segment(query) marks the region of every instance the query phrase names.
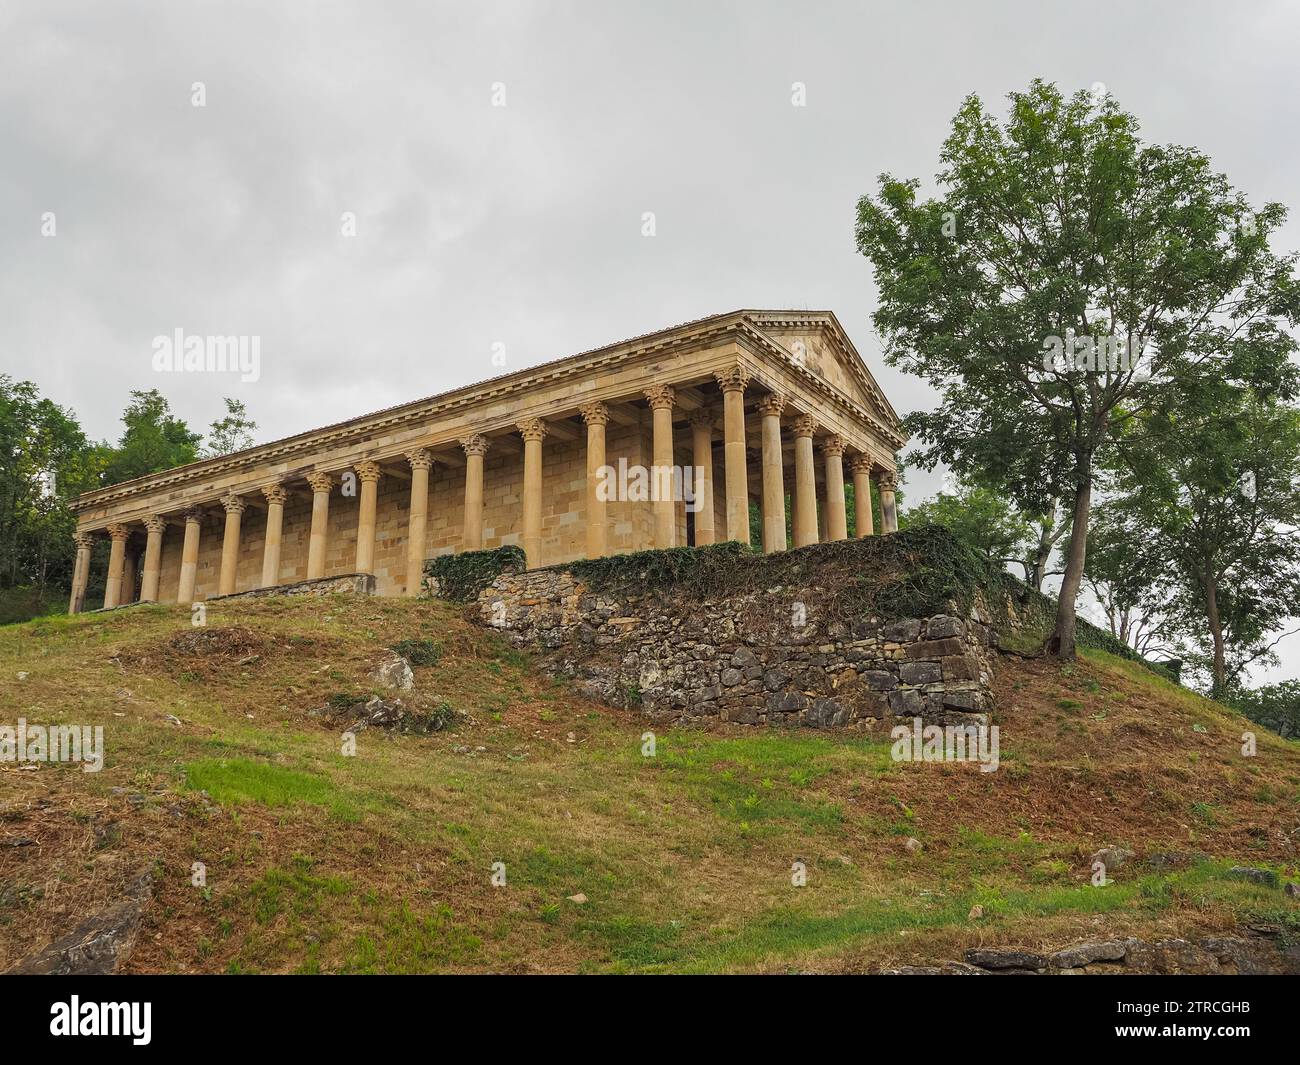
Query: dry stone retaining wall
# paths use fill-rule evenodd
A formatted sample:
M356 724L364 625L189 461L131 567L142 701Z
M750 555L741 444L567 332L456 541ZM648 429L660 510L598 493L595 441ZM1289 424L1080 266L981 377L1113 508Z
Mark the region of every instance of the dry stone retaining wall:
M991 707L992 658L997 639L982 608L915 618L888 619L869 615L848 621L832 619L826 607L836 592L812 583L711 599L696 599L688 585L634 597L593 592L567 568L502 573L482 589L473 608L481 622L502 631L513 644L538 652L552 672L572 677L589 693L615 705L638 705L655 720L718 719L749 724L874 728L894 717L923 719L926 723L978 724Z
M374 575L353 573L349 574L309 579L288 584L254 589L222 596L210 596L207 601L247 598L261 598L275 596L298 596L319 597L336 594L374 595L376 583Z

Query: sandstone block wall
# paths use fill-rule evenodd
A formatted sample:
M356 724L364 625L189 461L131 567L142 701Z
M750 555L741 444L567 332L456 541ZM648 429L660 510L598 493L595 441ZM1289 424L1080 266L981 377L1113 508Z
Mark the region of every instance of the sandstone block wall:
M550 671L571 677L594 696L617 705L638 705L654 720L716 719L752 724L874 728L894 717L919 717L928 723L974 723L992 708L990 689L996 638L981 607L964 617L948 613L919 618L833 618L833 587L787 587L761 593L700 600L686 588L634 598L594 593L564 567L553 568L501 575L481 592L473 608L481 622L502 631L516 645L538 652Z

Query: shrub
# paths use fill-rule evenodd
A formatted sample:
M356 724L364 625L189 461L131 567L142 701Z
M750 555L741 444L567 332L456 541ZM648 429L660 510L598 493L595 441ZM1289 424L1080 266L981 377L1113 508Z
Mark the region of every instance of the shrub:
M427 716L427 727L429 731L439 731L456 723L458 715L455 709L448 703L443 701L436 707L430 710Z
M438 662L441 654L441 648L430 639L406 639L394 644L390 649L404 658L413 666L432 666Z

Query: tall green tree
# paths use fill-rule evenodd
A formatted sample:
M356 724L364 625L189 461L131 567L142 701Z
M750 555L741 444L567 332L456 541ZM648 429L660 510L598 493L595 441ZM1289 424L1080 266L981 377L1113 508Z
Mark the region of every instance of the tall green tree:
M887 340L887 361L930 381L943 396L937 410L910 414L905 424L921 443L916 460L927 467L942 459L957 475L1005 487L1022 509L1045 514L1053 500L1067 500L1072 527L1051 647L1064 659L1075 654L1076 600L1083 580L1092 496L1099 463L1125 422L1157 404L1163 391L1186 388L1205 378L1251 384L1268 391L1290 386L1295 342L1287 330L1300 319L1294 256L1275 256L1267 241L1286 213L1277 203L1255 211L1198 150L1141 143L1137 120L1108 96L1097 100L1083 91L1066 99L1055 86L1035 80L1025 92L1011 94L1008 118L1001 125L973 95L963 102L941 151L937 195L921 201L919 180L881 175L878 193L858 202L856 246L872 262L880 298L874 321Z
M185 422L172 414L168 402L162 394L155 389L147 391L131 391L131 400L122 417L125 430L104 471L103 484L110 485L196 461L199 456L200 434L191 432Z
M102 450L89 444L73 413L42 397L33 382L16 382L6 375L0 375L0 587L33 587L39 591L69 582L73 556L72 535L76 522L69 505L80 492L96 485L104 457Z
M1111 634L1144 656L1159 654L1181 659L1187 656L1178 621L1163 613L1172 593L1172 569L1156 547L1148 542L1136 542L1136 530L1115 507L1103 502L1098 506L1088 532L1086 583L1102 609Z
M1114 498L1103 504L1104 524L1127 550L1136 588L1145 582L1148 608L1156 603L1169 624L1196 640L1214 698L1222 698L1241 682L1250 665L1275 661L1274 648L1288 619L1300 612L1300 408L1249 389L1212 387L1203 395L1171 394L1168 405L1137 420L1122 442L1123 463L1116 472Z
M257 424L248 417L245 405L242 401L227 397L223 400L227 411L225 417L212 421L204 450L204 457L214 457L229 454L252 447L254 442L253 433L257 428Z

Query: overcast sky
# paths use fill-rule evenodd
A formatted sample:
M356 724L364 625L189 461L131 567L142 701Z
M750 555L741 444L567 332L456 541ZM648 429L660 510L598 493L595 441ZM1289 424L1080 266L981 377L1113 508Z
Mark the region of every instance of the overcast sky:
M1147 140L1198 145L1257 204L1276 199L1296 209L1300 154L1300 3L638 3L130 3L0 2L0 371L35 381L45 394L76 411L91 436L116 439L129 390L160 387L192 427L207 427L228 394L245 401L265 441L503 373L491 359L503 344L508 371L711 313L747 306L834 309L900 414L932 402L924 385L884 366L870 318L876 300L869 266L853 249L854 204L883 171L930 179L955 109L972 90L1001 113L1003 96L1041 75L1070 90L1102 84L1140 119ZM261 378L254 383L190 373L162 378L151 367L153 337L176 330L261 337ZM906 490L913 501L938 487L938 475L914 474ZM1300 637L1273 676L1300 676ZM1281 233L1279 248L1300 248L1300 214ZM792 83L806 84L806 107L792 107ZM356 215L356 237L341 234L344 212ZM56 237L41 235L45 213L55 214ZM644 213L655 213L656 235L642 236ZM202 82L206 106L194 107L194 83Z

